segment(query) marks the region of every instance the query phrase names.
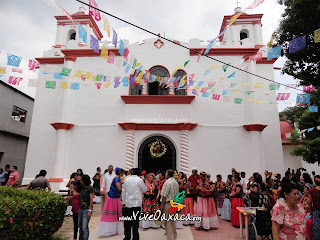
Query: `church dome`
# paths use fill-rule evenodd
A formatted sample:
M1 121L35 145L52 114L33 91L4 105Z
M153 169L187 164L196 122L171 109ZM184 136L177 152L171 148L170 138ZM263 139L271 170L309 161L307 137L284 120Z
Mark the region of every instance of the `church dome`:
M287 139L286 134L287 133L292 133L293 128L292 127L288 122L284 121L280 121L281 138L282 139Z

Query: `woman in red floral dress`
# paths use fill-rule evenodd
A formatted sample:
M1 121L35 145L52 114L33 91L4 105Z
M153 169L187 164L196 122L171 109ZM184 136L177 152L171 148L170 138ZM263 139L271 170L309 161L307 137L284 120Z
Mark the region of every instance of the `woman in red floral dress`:
M142 211L144 215L150 214L149 215L155 214L155 212L159 209L159 205L158 205L156 200L158 191L158 183L154 181L155 176L153 173L149 173L147 177L145 182L146 188L147 186L147 191L144 195L142 203ZM152 228L159 228L160 226L155 224L154 221L144 220L142 220L142 227L143 229Z

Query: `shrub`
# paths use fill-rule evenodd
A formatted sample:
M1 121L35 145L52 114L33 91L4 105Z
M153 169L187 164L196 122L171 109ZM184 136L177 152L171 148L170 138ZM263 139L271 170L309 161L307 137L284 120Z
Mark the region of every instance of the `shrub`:
M22 190L9 187L0 187L0 239L13 240L30 240L28 239L37 240L46 240L61 227L64 219L64 215L67 207L67 202L59 195L54 193L38 190Z

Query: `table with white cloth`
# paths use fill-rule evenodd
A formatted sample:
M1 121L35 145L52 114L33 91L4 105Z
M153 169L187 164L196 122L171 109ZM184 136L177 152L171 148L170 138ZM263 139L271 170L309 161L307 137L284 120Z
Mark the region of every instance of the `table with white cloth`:
M256 215L256 210L263 210L263 208L259 207L238 207L236 208L239 212L240 228L240 235L242 239L243 237L243 228L242 215L246 216L245 217L245 229L246 235L245 233L246 240L249 240L249 224L251 216L255 217Z

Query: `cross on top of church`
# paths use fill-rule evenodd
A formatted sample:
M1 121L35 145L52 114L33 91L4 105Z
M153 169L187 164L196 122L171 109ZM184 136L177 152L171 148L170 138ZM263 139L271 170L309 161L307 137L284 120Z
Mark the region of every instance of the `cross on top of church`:
M236 2L237 6L238 9L240 2L240 1L237 0Z

